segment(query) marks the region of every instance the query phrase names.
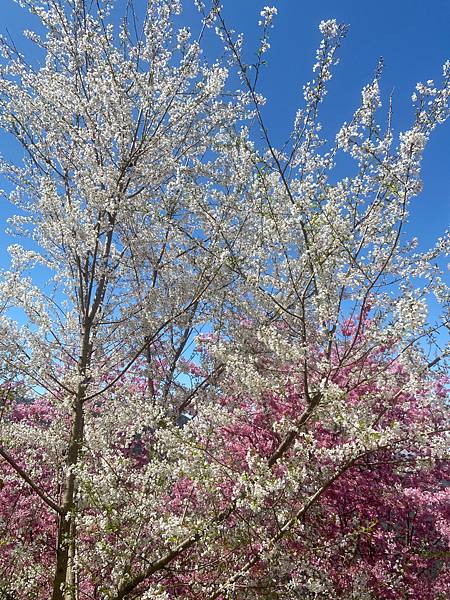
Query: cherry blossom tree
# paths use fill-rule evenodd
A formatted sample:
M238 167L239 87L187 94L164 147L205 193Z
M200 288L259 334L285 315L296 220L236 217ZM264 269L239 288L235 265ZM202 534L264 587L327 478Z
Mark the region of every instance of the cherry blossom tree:
M152 0L141 18L130 5L119 27L114 24L112 1L89 3L82 0L21 0L40 19L47 36L27 34L41 50L41 64L31 65L5 40L0 81L0 123L25 149L22 165L2 159L2 170L13 186L9 199L20 210L10 226L32 241L10 247L11 267L2 277L1 360L2 377L1 434L0 592L9 599L254 598L445 598L450 586L444 565L448 557L448 415L446 411L446 347L440 347L442 330L448 326L449 295L439 265L450 244L447 235L425 253L403 238L410 202L421 191L420 156L434 128L449 116L450 64L444 64L442 84L418 84L413 97L415 117L409 130L394 138L391 109L384 125L379 124L381 65L362 93L361 104L330 146L320 136L319 110L347 28L331 20L322 23L314 80L306 85L289 141L281 150L272 141L258 84L276 8L265 7L260 16L261 40L256 64L246 64L244 39L229 28L218 3L196 3L200 17L199 37L173 24L182 7L177 0ZM221 60L209 64L201 53L203 38L214 31L225 49ZM356 168L336 181L335 166L343 152L354 158ZM426 314L430 297L443 308L434 322ZM230 71L241 79L238 92L226 81ZM20 307L24 318L14 320L10 309Z

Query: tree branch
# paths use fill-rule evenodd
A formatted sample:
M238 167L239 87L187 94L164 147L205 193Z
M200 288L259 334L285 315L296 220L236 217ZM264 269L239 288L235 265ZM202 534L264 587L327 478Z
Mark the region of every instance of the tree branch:
M47 505L60 515L64 515L62 508L51 499L31 478L20 466L15 460L4 448L0 447L0 454L20 476L35 492Z

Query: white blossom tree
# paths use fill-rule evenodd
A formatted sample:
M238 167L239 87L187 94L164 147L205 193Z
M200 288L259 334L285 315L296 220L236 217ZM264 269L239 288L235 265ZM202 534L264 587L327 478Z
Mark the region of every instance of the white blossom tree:
M448 349L438 347L436 333L448 325L449 295L436 260L448 251L449 240L443 236L429 252L420 253L402 237L411 199L420 191L420 160L431 131L448 117L450 64L444 65L442 85L419 84L413 99L417 113L410 129L394 140L390 110L386 126L378 125L381 65L362 93L361 105L328 149L320 136L319 110L346 27L333 21L322 22L314 81L304 87L304 105L297 114L290 139L281 150L273 144L257 86L276 9L266 7L261 14L261 44L252 69L245 63L243 40L226 25L220 5L197 3L202 27L195 41L186 27L175 31L172 20L182 11L178 0L152 0L140 20L130 4L120 27L114 26L113 3L81 0L21 0L41 21L47 37L28 34L41 50L42 65L33 67L5 40L0 81L0 125L22 144L23 164L2 160L2 171L14 185L9 198L21 213L10 221L14 229L33 240L30 246L11 245L11 269L3 274L1 336L3 397L0 431L6 498L18 504L14 484L29 492L31 505L41 512L30 538L3 525L9 541L0 561L0 591L8 598L75 600L83 598L325 598L337 593L331 569L321 568L333 551L310 543L294 570L291 564L297 536L324 536L308 515L320 515L320 504L353 468L362 469L368 459L404 460L419 474L423 459L438 465L445 457L447 424L441 383ZM209 65L202 56L202 37L213 27L224 47L224 58ZM331 176L341 151L354 157L357 171L333 184ZM429 322L425 306L431 294L443 305L441 322ZM229 70L239 76L241 91L226 90ZM33 267L52 276L41 286L29 274ZM9 312L14 307L23 310L25 324L16 323ZM355 579L352 599L362 593ZM14 505L4 513L13 523ZM251 141L256 129L264 143Z

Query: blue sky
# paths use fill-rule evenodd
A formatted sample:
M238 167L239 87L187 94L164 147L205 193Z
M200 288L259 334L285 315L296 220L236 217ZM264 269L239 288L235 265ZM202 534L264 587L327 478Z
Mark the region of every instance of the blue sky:
M350 25L350 30L340 53L341 63L337 68L321 113L325 133L331 140L344 120L349 120L358 103L361 87L370 80L381 55L385 64L382 87L385 100L393 92L394 104L394 128L397 133L410 125L413 115L410 97L416 82L431 79L439 81L442 63L450 57L450 0L432 0L428 2L417 0L379 0L375 2L349 0L305 2L298 0L280 0L276 2L253 0L223 0L225 15L230 26L245 33L248 44L249 63L257 45L259 11L267 4L275 4L279 11L272 34L272 47L267 56L268 63L263 72L261 87L268 99L265 114L274 140L282 142L287 136L296 110L302 100L301 87L310 77L316 47L320 39L317 27L322 19L335 18ZM415 200L407 232L420 238L423 247L430 245L450 221L450 121L436 131L426 151L423 168L424 190L420 198ZM12 0L1 0L2 14L0 32L4 35L8 31L25 53L29 46L21 40L20 32L25 28L33 28L33 19ZM0 135L0 153L8 155L11 149L10 142ZM191 24L193 9L188 7L183 18ZM3 202L1 210L1 226L9 211ZM9 242L0 232L0 247L2 251ZM5 258L0 258L0 265L5 266ZM137 0L139 6L145 0Z

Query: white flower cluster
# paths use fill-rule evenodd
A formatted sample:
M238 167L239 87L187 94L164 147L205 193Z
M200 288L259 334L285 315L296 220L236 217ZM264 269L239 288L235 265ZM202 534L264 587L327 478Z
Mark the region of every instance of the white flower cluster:
M413 129L400 134L400 155L404 160L409 161L416 160L420 158L425 146L427 139L424 133L416 129Z
M271 26L274 17L277 15L278 11L276 7L272 7L266 6L261 10L260 15L263 18L259 21L259 25L264 27L265 28Z
M325 39L329 39L337 37L339 33L339 26L336 19L331 19L327 20L322 20L319 25L319 29Z
M191 33L189 29L190 28L184 27L179 29L177 36L178 47L181 47L188 43L191 37Z

